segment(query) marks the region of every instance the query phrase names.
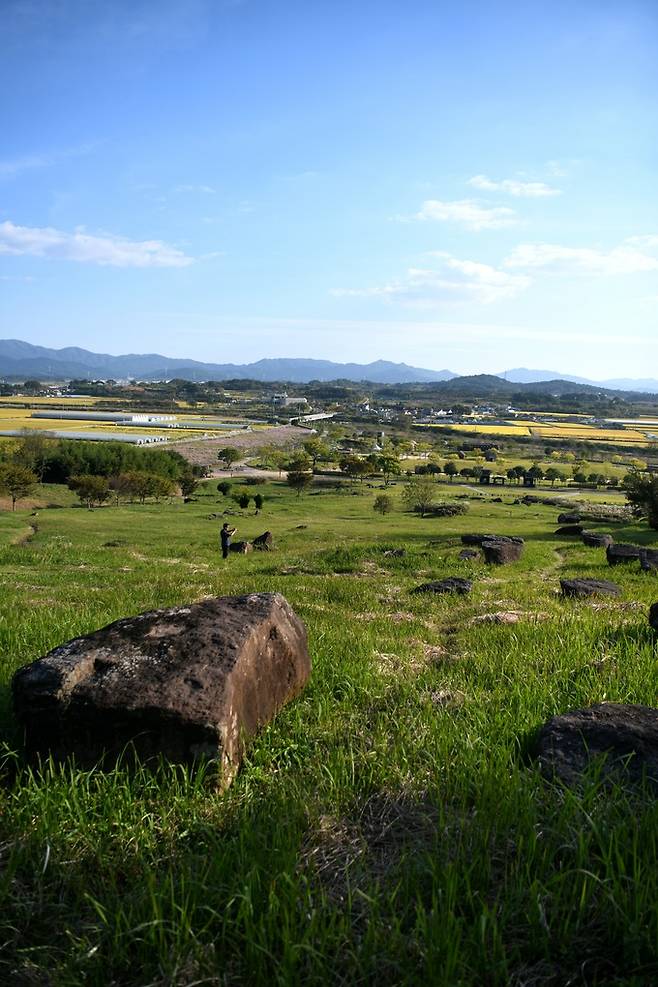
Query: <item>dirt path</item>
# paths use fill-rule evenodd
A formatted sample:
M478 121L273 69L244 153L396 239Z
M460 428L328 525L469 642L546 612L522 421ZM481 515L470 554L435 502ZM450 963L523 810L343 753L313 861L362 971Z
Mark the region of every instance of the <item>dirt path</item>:
M186 440L170 443L170 447L179 453L191 463L207 466L217 466L217 453L220 449L231 446L244 451L247 456L260 446L269 445L292 448L299 445L313 434L309 430L293 426L275 426L271 428L249 432L226 433L219 437L207 439Z

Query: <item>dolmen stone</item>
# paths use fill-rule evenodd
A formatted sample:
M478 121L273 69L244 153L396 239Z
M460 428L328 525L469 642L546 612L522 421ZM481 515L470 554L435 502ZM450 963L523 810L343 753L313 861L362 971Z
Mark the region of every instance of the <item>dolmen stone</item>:
M32 758L50 753L58 760L72 755L82 765L113 763L127 749L146 762L161 755L173 762L190 764L208 760L217 767L221 784L227 786L239 768L245 741L271 720L275 713L303 689L311 670L305 627L283 596L274 592L240 596L217 597L183 606L152 611L119 620L88 635L71 640L16 672L12 685L15 714L24 731L27 754Z
M618 543L609 545L606 549L606 556L608 565L612 566L620 564L629 563L640 559L641 547L628 544Z
M493 534L464 534L460 536L462 544L466 546L481 546L486 541L501 541L514 543L523 545L525 541L521 538L516 536L505 536Z
M550 719L540 730L533 751L545 776L558 778L568 785L576 785L596 758L600 758L601 777L622 776L636 784L644 779L658 786L658 709L634 704L602 703L587 708L573 710Z
M231 552L239 554L246 554L253 551L253 546L251 542L247 541L239 541L235 542L231 542L229 549Z
M588 531L582 531L582 541L585 546L590 547L599 547L606 548L614 543L613 536L607 533Z
M583 527L579 524L570 524L559 527L554 533L559 536L580 536L583 532Z
M658 602L651 605L649 613L649 624L653 630L658 631Z
M263 551L271 551L273 547L273 536L269 530L253 539L252 544L254 549L257 549Z
M654 571L658 570L658 549L644 548L640 550L640 566L643 571Z
M481 547L487 564L496 564L500 565L518 561L521 557L523 550L523 540L519 538L496 537L482 542Z
M575 579L561 579L560 582L562 594L568 597L587 597L600 595L611 596L619 596L621 593L621 587L614 583L605 580L573 578Z
M566 524L578 524L581 519L581 515L577 512L563 512L558 515L557 522L559 525Z
M432 581L421 585L410 591L414 594L425 593L456 593L464 595L470 592L472 588L472 581L461 577L450 577L437 581Z

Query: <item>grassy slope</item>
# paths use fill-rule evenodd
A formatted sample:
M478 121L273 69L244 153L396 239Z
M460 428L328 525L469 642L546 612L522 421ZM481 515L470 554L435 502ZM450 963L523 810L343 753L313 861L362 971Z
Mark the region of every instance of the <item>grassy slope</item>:
M658 977L658 870L656 866L658 807L640 795L601 792L594 779L581 797L546 784L522 756L528 737L550 714L605 699L655 704L655 655L645 610L655 597L655 578L630 568L611 576L624 585L623 599L597 605L561 602L554 593L561 573L611 578L602 553L554 536L556 508L513 506L509 489L502 504L475 500L467 517L424 520L397 512L382 519L372 511L373 492L295 496L278 484L265 488L266 511L233 519L242 538L273 530L277 553L218 559L215 495L188 504L43 510L31 540L28 512L0 516L0 575L5 606L0 621L0 702L8 752L19 743L7 707L12 670L65 640L124 615L214 594L280 590L307 623L314 668L309 688L256 740L232 789L224 796L176 767L131 775L120 769L107 774L52 768L35 777L6 754L7 782L0 791L0 978L7 982L71 984L285 984L367 983L444 984L645 984ZM529 540L522 563L494 570L457 560L459 532L482 530L521 534ZM473 573L477 583L469 598L410 596L408 590L426 578ZM513 626L469 625L471 617L505 608L535 615ZM651 532L628 528L617 539L651 542ZM384 556L388 546L406 546L404 559Z

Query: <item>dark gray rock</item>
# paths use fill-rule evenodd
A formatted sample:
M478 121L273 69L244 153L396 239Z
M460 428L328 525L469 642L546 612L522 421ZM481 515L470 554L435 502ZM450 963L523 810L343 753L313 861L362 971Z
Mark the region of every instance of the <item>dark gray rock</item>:
M235 542L231 542L229 548L230 552L241 554L246 554L253 551L253 546L250 542L246 541L239 541Z
M487 564L507 564L520 560L523 550L523 539L497 538L496 539L483 541L481 547Z
M614 776L639 783L643 777L658 786L658 709L631 704L603 703L588 708L574 710L552 718L541 728L533 750L545 775L558 778L570 785L577 784L595 758L602 757L601 770L604 777Z
M587 597L599 595L614 596L619 596L621 593L621 588L616 584L605 580L576 578L574 579L561 579L560 582L562 594L569 597Z
M638 546L620 543L615 543L608 546L606 550L606 555L607 561L610 566L627 563L639 560L641 548Z
M643 571L654 571L658 570L658 549L644 548L640 550L640 565Z
M523 545L525 541L521 538L516 536L505 536L493 534L465 534L461 535L461 543L466 546L481 546L483 542L488 541L495 542L508 542Z
M583 544L589 547L597 547L606 548L614 543L613 536L607 533L588 531L583 531L582 536L582 540Z
M394 549L390 549L383 552L383 557L401 558L406 556L406 550L403 548L398 548Z
M564 512L559 514L557 519L557 523L561 525L564 524L578 524L581 520L581 515L577 512Z
M253 539L252 545L254 549L265 551L271 551L273 547L273 538L270 531L267 531Z
M649 623L653 630L658 631L658 602L651 605L649 613Z
M442 580L429 582L421 585L411 590L411 594L430 593L437 593L441 594L448 593L457 593L463 595L469 593L472 588L472 581L459 577L449 577Z
M148 760L162 754L170 761L188 763L208 759L218 764L223 785L231 781L239 765L244 742L272 719L277 710L299 693L309 678L310 666L305 627L280 593L213 598L186 606L148 612L116 622L89 635L72 640L16 672L12 685L15 714L24 731L28 756L52 754L58 759L71 755L84 765L113 762L130 743L138 757Z
M463 549L459 554L458 558L461 560L472 560L479 559L480 554L477 550L473 549Z
M555 535L560 536L580 536L583 532L583 527L579 524L571 524L562 526L555 531Z

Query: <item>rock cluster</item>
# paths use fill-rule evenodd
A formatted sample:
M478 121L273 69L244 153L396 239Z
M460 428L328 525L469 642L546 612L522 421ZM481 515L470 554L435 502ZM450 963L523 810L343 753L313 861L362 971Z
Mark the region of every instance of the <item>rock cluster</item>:
M561 579L560 582L562 594L569 597L586 597L599 595L614 596L619 596L621 593L621 588L616 584L605 580L576 578L574 579Z
M459 577L450 577L437 581L432 581L421 585L410 591L414 594L427 593L451 593L466 594L470 592L472 588L472 581Z

